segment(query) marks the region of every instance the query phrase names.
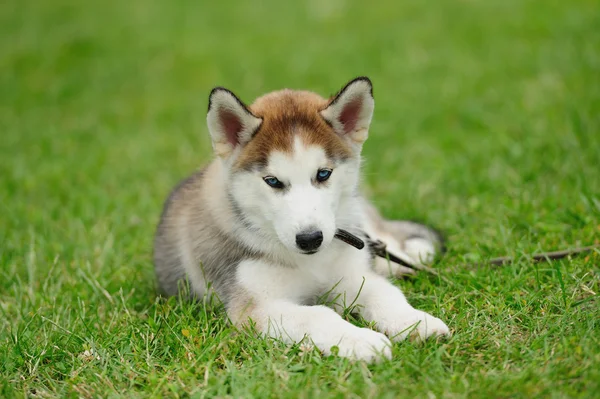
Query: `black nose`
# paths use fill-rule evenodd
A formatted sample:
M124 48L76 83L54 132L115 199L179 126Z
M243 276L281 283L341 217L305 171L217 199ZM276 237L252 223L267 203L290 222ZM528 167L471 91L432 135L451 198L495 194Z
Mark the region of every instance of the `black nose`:
M323 239L323 235L321 231L315 230L317 231L310 231L301 233L296 235L296 243L298 247L304 251L311 252L316 250L322 243Z

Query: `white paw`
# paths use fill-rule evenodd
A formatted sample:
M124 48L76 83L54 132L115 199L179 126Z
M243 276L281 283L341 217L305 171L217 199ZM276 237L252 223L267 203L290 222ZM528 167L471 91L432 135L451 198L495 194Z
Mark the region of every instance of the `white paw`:
M412 238L405 241L404 246L404 251L412 258L420 264L425 265L430 264L434 259L436 251L434 244L431 241L424 238Z
M391 342L385 335L367 328L355 328L350 332L344 334L337 345L338 350L337 352L339 356L349 358L353 360L362 360L370 363L384 358L391 359ZM332 353L331 348L324 350L324 354L328 355Z
M429 338L443 336L448 337L451 335L448 327L442 320L420 310L413 309L404 313L391 323L383 327L387 335L394 341L400 341L410 337L418 341L423 341Z

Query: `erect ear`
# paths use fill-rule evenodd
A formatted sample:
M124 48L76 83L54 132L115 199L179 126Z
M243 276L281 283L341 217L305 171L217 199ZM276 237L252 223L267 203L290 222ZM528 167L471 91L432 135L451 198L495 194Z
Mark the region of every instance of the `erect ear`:
M219 156L224 158L230 155L238 146L242 146L248 143L260 126L262 122L262 118L254 116L246 106L230 91L221 87L217 87L212 90L209 97L209 104L207 118L207 124L211 136L214 152Z
M361 144L368 138L368 131L372 117L374 108L374 101L371 81L366 77L359 77L349 82L331 101L326 108L320 112L321 116L327 121L340 136L348 138L357 144Z

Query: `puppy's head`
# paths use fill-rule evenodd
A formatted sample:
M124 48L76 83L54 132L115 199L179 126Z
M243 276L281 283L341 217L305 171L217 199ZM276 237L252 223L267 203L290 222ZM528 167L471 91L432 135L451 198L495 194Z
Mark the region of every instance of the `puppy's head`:
M305 254L312 254L327 246L332 241L344 202L356 194L362 145L367 138L374 107L371 82L368 78L362 77L351 81L336 95L327 100L312 92L284 90L271 93L259 98L249 108L228 89L216 88L210 94L207 120L214 151L224 165L229 197L232 207L245 223L257 228L260 232L280 241L289 250Z

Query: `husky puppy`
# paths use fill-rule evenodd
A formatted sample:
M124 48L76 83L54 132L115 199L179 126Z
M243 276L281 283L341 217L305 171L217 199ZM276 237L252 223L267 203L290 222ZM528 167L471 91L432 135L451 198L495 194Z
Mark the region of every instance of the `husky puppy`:
M248 107L229 90L218 87L210 92L207 123L216 157L210 164L178 185L166 201L155 238L154 261L160 289L167 295L178 295L181 281L187 283L194 297L205 298L213 292L225 306L229 319L240 327L250 320L261 334L288 342L297 342L307 339L325 354L330 354L335 345L340 356L368 361L392 357L390 340L399 341L411 336L419 339L449 335L449 329L441 320L411 306L399 288L386 279L390 274L397 275L407 271L384 260L375 261L367 248L360 250L334 238L337 229L342 229L364 238L364 232L383 241L396 252L401 252L415 261L430 260L440 243L434 230L416 223L384 220L358 192L361 148L367 138L374 107L371 81L363 76L351 81L330 100L308 91L283 90L265 94ZM350 303L364 319L374 323L375 330L355 326L338 315ZM316 303L325 293L332 300L330 307Z

